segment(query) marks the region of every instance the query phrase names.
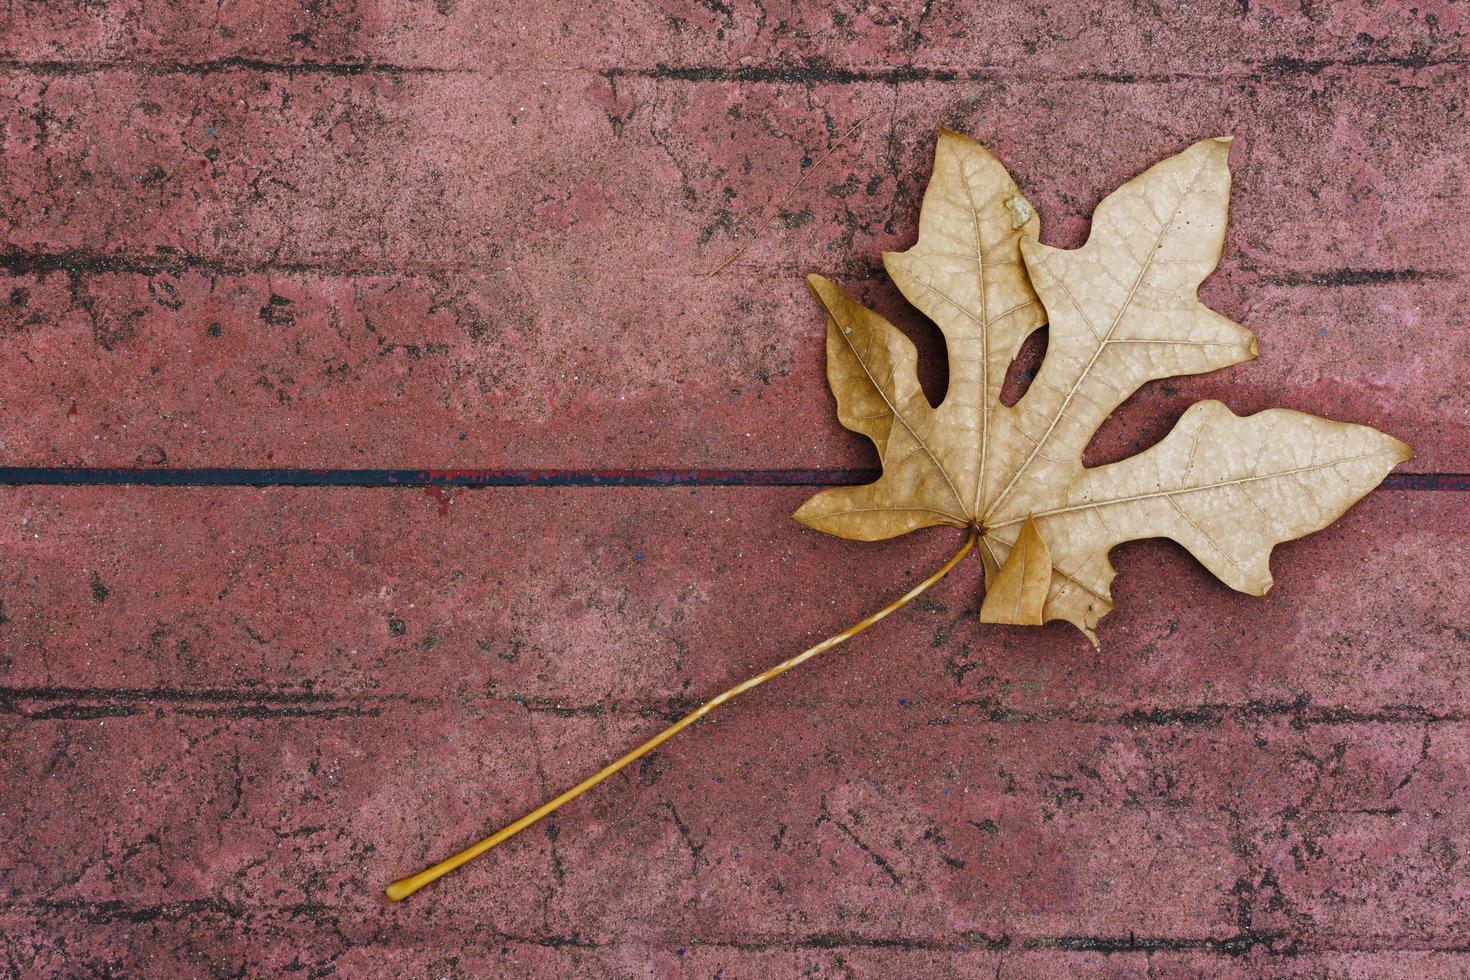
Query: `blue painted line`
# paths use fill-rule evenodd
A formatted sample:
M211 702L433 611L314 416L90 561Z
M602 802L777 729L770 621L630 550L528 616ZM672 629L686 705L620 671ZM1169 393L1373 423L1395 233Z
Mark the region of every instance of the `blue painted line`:
M0 485L208 487L466 487L727 487L834 486L867 483L879 478L880 470L863 468L794 469L454 469L189 468L31 467L0 467ZM1470 473L1391 473L1381 485L1388 490L1470 492Z
M196 468L0 467L0 484L21 485L104 486L108 485L204 487L219 486L253 487L284 486L446 488L457 487L655 487L792 486L825 486L872 482L880 471L865 469L618 469L596 470L547 469L466 469L444 470L416 469Z

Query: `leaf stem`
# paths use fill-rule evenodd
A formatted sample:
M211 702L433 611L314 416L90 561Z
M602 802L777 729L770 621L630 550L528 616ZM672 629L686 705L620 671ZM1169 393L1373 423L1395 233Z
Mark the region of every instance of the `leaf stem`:
M418 890L510 838L601 783L627 766L650 753L721 705L863 632L913 600L938 582L972 550L977 541L978 531L972 527L965 544L930 576L887 606L799 654L748 679L711 699L655 736L576 785L488 837L415 875L394 882L386 888L386 895L394 901L401 901Z

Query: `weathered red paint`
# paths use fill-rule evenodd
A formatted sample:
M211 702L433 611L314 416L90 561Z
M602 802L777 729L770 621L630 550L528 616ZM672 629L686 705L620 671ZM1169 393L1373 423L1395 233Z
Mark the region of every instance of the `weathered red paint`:
M1469 971L1463 866L1469 842L1465 493L1378 492L1324 533L1279 549L1269 597L1233 595L1169 544L1126 546L1100 653L1069 629L981 629L975 565L844 649L742 702L493 854L399 907L380 898L382 884L516 816L663 725L665 717L862 616L934 567L959 541L941 531L874 546L825 539L787 520L803 488L388 489L0 488L0 964L24 975L795 975L1452 977ZM1457 7L1433 2L1207 5L665 2L582 5L347 0L307 5L13 2L0 17L0 465L660 469L862 467L870 450L833 420L805 271L831 273L913 333L929 380L942 383L941 348L876 268L880 251L909 245L937 125L965 129L1003 156L1043 215L1045 240L1075 246L1099 197L1158 157L1207 134L1237 133L1232 227L1206 300L1258 332L1262 359L1215 376L1147 386L1097 438L1092 463L1147 446L1196 398L1220 397L1241 413L1280 404L1381 427L1414 443L1416 472L1470 471L1463 256L1470 247L1466 45ZM805 165L862 116L870 122L824 163L741 260L714 280L702 275L760 226Z
M446 305L444 282L415 275L370 283L338 277L218 277L191 270L177 275L82 277L78 300L66 272L0 278L0 299L17 294L23 301L0 309L7 340L0 348L7 407L0 426L7 462L24 465L418 467L797 467L873 465L869 444L837 426L826 384L820 315L794 272L752 283L737 275L694 284L701 293L689 298L616 282L587 286L538 314L539 328L505 336ZM1463 470L1470 431L1458 398L1470 360L1465 332L1449 329L1470 300L1460 283L1390 283L1341 288L1268 285L1251 276L1234 285L1222 275L1207 291L1209 299L1255 329L1262 358L1210 376L1147 385L1098 436L1093 462L1125 455L1161 437L1187 405L1205 396L1223 399L1239 414L1279 405L1382 427L1415 445L1414 471ZM875 272L843 280L897 317L904 312ZM942 373L942 345L935 330L906 315L910 324L934 376ZM575 345L561 335L580 328L583 302L620 326L616 333L591 332ZM456 282L467 289L482 281L472 272ZM178 309L158 303L160 289Z
M1309 70L1324 60L1429 62L1463 54L1462 13L1447 0L1381 3L1357 0L1318 6L1283 0L1214 3L1173 7L1092 0L1055 7L1023 2L978 6L905 0L878 8L852 0L816 6L787 0L741 0L712 6L692 0L617 0L592 7L526 7L487 0L454 0L427 9L409 0L340 0L312 7L284 8L260 1L219 7L206 2L159 5L136 0L105 5L19 0L0 13L0 52L33 61L131 59L188 64L227 58L252 58L277 63L397 65L418 69L511 70L701 66L723 72L783 64L790 71L950 71L1023 70L1036 74L1150 75L1237 72L1264 65L1275 71Z
M11 72L2 83L15 94L0 184L10 271L0 283L6 405L0 441L15 460L35 465L594 466L616 445L620 466L850 465L867 460L865 444L837 429L824 389L820 319L801 277L813 268L836 275L918 336L932 375L943 375L937 334L904 307L874 264L881 250L909 245L936 124L957 124L997 147L1042 210L1046 239L1075 245L1097 198L1161 155L1206 132L1240 133L1233 221L1223 268L1205 287L1208 300L1258 331L1263 359L1212 378L1149 386L1139 399L1160 416L1133 440L1155 438L1190 399L1221 395L1242 411L1280 402L1413 436L1419 470L1454 470L1470 443L1456 391L1466 384L1466 335L1451 328L1467 300L1456 257L1470 249L1470 203L1458 174L1470 144L1457 109L1467 94L1461 68L1354 66L1238 83L1074 81L1045 86L930 82L892 86L826 84L821 95L834 126L883 104L883 118L828 159L773 229L716 279L702 274L760 224L770 204L832 137L800 85L623 79L638 114L615 127L578 81L516 77L485 92L472 78L292 75L244 69L160 77L122 69L57 77ZM1157 118L1172 118L1179 134L1159 132Z
M881 544L842 542L795 525L788 516L809 491L799 488L461 490L444 518L420 489L6 488L0 534L5 630L12 649L5 685L282 692L333 699L368 693L409 697L496 696L584 708L611 701L631 710L709 695L865 615L922 577L960 543L959 533L941 529ZM1361 714L1407 705L1437 715L1470 712L1470 695L1459 681L1469 494L1409 491L1374 493L1327 531L1277 549L1275 587L1262 599L1231 592L1171 544L1138 542L1116 552L1118 611L1103 622L1101 654L1061 623L1037 630L978 627L979 564L963 565L916 609L853 642L834 662L763 696L819 699L864 696L942 703L972 699L996 711L1068 718L1119 718L1136 712L1278 704L1285 719L1298 696Z
M6 666L6 757L31 778L7 785L0 832L29 858L9 873L20 950L84 921L105 932L141 916L161 956L194 956L172 931L188 921L221 931L206 949L234 964L275 962L249 938L258 923L313 963L339 956L484 956L464 938L439 947L435 929L514 946L504 968L540 969L537 950L571 950L562 966L596 972L640 949L701 948L706 963L753 970L762 962L826 962L828 944L861 961L892 945L948 969L994 968L1002 941L1023 966L1055 962L1049 943L1142 936L1165 941L1162 963L1275 964L1288 947L1310 957L1452 945L1465 926L1451 857L1470 845L1457 814L1468 752L1461 684L1465 494L1379 493L1326 533L1280 549L1277 590L1263 600L1231 594L1170 548L1139 544L1120 555L1119 611L1104 624L1100 655L1071 629L983 629L976 621L976 566L958 573L904 615L684 737L666 752L405 907L382 905L380 883L524 810L654 730L666 715L860 615L917 577L953 544L942 532L869 547L815 535L784 519L802 489L461 491L446 522L418 490L19 488L4 491ZM1110 969L1145 959L1123 950Z

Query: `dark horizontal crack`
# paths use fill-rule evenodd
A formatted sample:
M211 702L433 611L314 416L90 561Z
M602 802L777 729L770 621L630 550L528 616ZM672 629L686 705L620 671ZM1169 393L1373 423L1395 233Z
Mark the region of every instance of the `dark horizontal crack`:
M237 719L379 717L389 704L435 704L434 698L398 694L365 697L339 696L305 691L289 691L169 688L91 688L71 686L0 687L0 713L16 714L30 720L79 719L132 716L149 707L167 707L182 716ZM470 699L502 705L516 705L529 712L564 717L597 717L620 714L673 721L697 707L698 702L684 698L638 701L608 701L572 705L565 699L514 695L507 697ZM451 702L466 703L466 699L456 696ZM31 708L36 703L47 707Z
M73 914L90 923L104 924L118 922L137 924L161 921L177 921L198 916L214 915L235 919L263 916L330 918L337 908L314 904L302 904L280 907L241 906L210 898L147 906L131 906L123 902L43 899L28 906L34 911ZM688 938L687 945L754 951L805 949L834 949L857 948L932 951L963 949L997 951L1009 949L1014 941L1008 936L995 937L972 931L941 937L868 936L850 932L822 932L790 937ZM1123 952L1126 943L1138 951L1172 949L1223 952L1233 956L1237 939L1211 940L1129 938L1123 939L1079 939L1072 937L1040 937L1024 940L1023 948L1045 948L1086 952L1109 951ZM550 947L601 948L625 943L605 943L579 936L531 936L496 934L503 940Z
M167 706L185 716L242 719L372 717L382 714L382 705L367 703L340 703L331 697L296 691L279 692L250 690L150 688L90 688L54 687L0 687L0 712L18 715L30 720L82 720L109 717L129 717L147 707ZM31 704L47 705L40 708L29 708Z
M476 268L471 262L427 262L416 260L397 262L365 263L359 260L294 261L277 259L257 261L202 256L178 250L164 249L151 253L111 253L88 250L47 251L10 247L0 252L0 271L16 275L43 275L54 272L63 272L73 276L178 274L191 269L209 275L299 275L376 276L403 273L409 274L460 271Z
M1464 722L1468 716L1458 712L1437 712L1422 707L1405 705L1387 705L1369 710L1313 706L1309 697L1301 696L1289 701L1251 701L1241 705L1211 704L1178 708L1137 709L1115 720L1129 727L1164 726L1173 725L1203 727L1215 727L1227 720L1258 720L1287 717L1295 727L1365 724L1435 724Z
M138 707L123 705L107 705L61 704L34 711L19 711L0 698L0 712L12 711L23 716L29 720L89 720L110 717L127 717L137 713Z
M462 70L425 66L404 65L367 61L279 61L239 56L197 61L114 59L78 60L36 60L0 59L0 71L23 72L46 76L77 75L119 70L148 75L205 75L231 71L245 71L294 75L315 74L341 76L374 75L434 75L455 73Z
M1400 56L1360 57L1341 59L1306 59L1294 57L1277 57L1253 63L1255 67L1264 73L1279 75L1315 75L1336 67L1375 67L1409 69L1470 65L1470 57L1460 54L1432 57L1426 54L1409 54Z
M1244 956L1254 948L1262 947L1269 952L1291 952L1290 948L1278 951L1277 944L1284 939L1284 934L1275 932L1244 932L1238 935L1222 938L1155 938L1130 935L1125 937L1094 937L1080 936L1033 938L1024 941L1023 946L1028 949L1047 949L1105 954L1171 952L1206 952L1233 957Z
M965 933L953 938L935 939L897 937L872 937L845 932L823 932L777 943L768 940L754 941L729 940L717 945L753 950L778 948L817 949L860 948L923 951L954 950L958 945L968 949L999 951L1007 949L1012 944L1009 936L993 937L974 932Z
M200 708L179 708L178 713L191 717L239 719L290 719L299 718L332 719L343 717L376 717L382 714L382 707L357 707L349 706L316 708L276 707L265 705L240 705L228 707Z
M623 939L604 940L574 935L527 935L493 932L498 941L553 948L602 949L675 946L757 951L832 949L890 949L938 952L997 952L1017 949L1109 955L1172 953L1193 953L1235 958L1255 952L1269 956L1294 957L1308 949L1312 952L1346 951L1376 953L1415 952L1470 953L1464 943L1447 943L1380 936L1365 944L1360 936L1334 936L1320 933L1300 938L1289 932L1252 930L1225 937L1160 937L1132 934L1116 936L993 936L971 931L928 937L868 935L843 931L822 932L788 936L694 936L644 943ZM211 897L149 906L135 906L116 900L91 902L73 899L46 899L9 905L12 914L62 914L100 925L179 921L202 916L217 916L233 920L305 918L325 923L335 922L343 910L339 905L300 903L278 906L238 905ZM391 932L379 938L391 939Z
M1392 269L1339 269L1322 272L1293 272L1262 275L1262 281L1271 285L1292 286L1321 286L1325 287L1352 286L1430 281L1448 281L1456 278L1452 272L1436 270Z
M1214 70L1155 72L1107 71L1054 72L1043 75L1024 68L991 67L987 68L892 66L857 68L838 65L825 58L809 58L799 61L762 65L673 65L661 62L651 66L607 68L602 73L610 78L639 78L696 83L788 84L792 85L899 84L935 82L990 82L1036 77L1050 82L1086 82L1120 84L1168 84L1189 80L1205 81L1245 75L1263 78L1314 76L1333 68L1420 69L1470 64L1470 58L1459 55L1435 57L1411 55L1334 59L1277 58L1242 62Z
M76 719L135 715L146 707L167 707L185 716L234 718L377 717L394 704L422 705L483 703L519 707L529 712L567 718L619 716L674 720L693 710L701 701L684 698L577 703L571 699L519 695L472 698L459 696L443 699L412 695L339 696L307 692L169 688L96 688L54 687L0 687L0 711L35 719ZM1310 697L1302 695L1290 700L1251 701L1240 704L1215 703L1176 707L1145 707L1114 715L1060 710L1035 711L1007 707L992 699L908 699L909 710L929 706L944 710L977 709L984 721L1010 725L1078 724L1083 725L1120 725L1131 728L1166 727L1215 728L1229 720L1246 722L1286 719L1297 729L1311 726L1464 724L1470 715L1412 705L1386 705L1370 708L1314 705ZM831 699L786 699L781 705L789 710L832 705ZM888 699L856 700L842 702L849 705L888 703Z
M838 66L824 59L809 59L800 63L731 66L713 65L671 65L662 63L646 67L614 67L602 72L609 78L635 78L702 83L709 82L773 83L804 85L809 84L907 83L935 81L974 81L1008 77L1012 74L1001 70L967 70L902 66L857 69Z
M112 253L83 249L55 251L9 247L0 251L0 271L18 275L40 275L61 271L73 276L178 274L192 269L207 275L279 275L366 276L430 274L501 268L498 264L460 260L441 262L411 259L366 262L360 259L286 260L256 260L199 255L164 246L151 253L124 252ZM1348 287L1431 281L1456 281L1457 271L1441 269L1353 269L1273 271L1251 263L1238 266L1239 273L1270 285L1297 287ZM882 275L882 264L858 254L825 261L824 270L828 275L858 278ZM705 275L701 270L690 268L690 275Z
M957 707L978 708L987 720L1000 723L1025 724L1055 720L1070 720L1057 715L1044 715L1029 711L1007 708L991 698L961 700L954 703Z
M934 82L967 82L1043 77L1041 73L1024 66L964 67L895 65L872 67L846 67L821 56L761 65L667 64L624 66L581 65L559 70L618 77L691 82L738 82L794 84L896 84ZM237 55L197 61L128 58L31 60L11 58L0 59L0 71L22 72L43 76L83 75L107 71L127 71L149 75L203 75L235 71L297 75L314 74L340 76L375 75L397 76L451 74L535 74L537 66L493 65L483 67L407 65L365 60L275 60ZM1122 84L1160 84L1246 75L1268 78L1314 76L1335 68L1381 68L1411 70L1465 65L1470 59L1458 53L1436 56L1421 54L1312 59L1282 56L1196 70L1151 72L1092 70L1047 73L1048 82L1071 81Z
M671 721L676 720L698 707L699 702L683 698L672 698L659 701L609 701L586 704L568 704L565 699L514 695L507 700L535 713L547 714L559 717L599 717L611 714L633 714L643 718L657 718ZM500 703L508 699L496 698Z
M122 252L111 253L85 249L54 251L10 247L0 250L0 273L39 276L60 272L77 279L85 276L181 274L192 270L206 276L307 276L345 278L375 278L394 275L421 276L480 272L502 275L505 264L473 259L439 260L399 258L376 260L343 257L320 259L245 258L201 255L161 246L154 253ZM823 266L828 275L867 278L882 273L881 263L860 257L835 257ZM793 275L805 273L805 266L794 262L782 264L742 265L742 269L790 269ZM707 277L707 269L692 266L685 271L690 277ZM679 270L659 268L656 272L677 274Z
M264 909L247 909L211 898L191 900L147 906L134 906L118 900L96 901L44 899L35 902L32 907L41 911L74 913L84 921L100 924L119 922L135 924L163 921L178 921L201 915L219 915L232 918L237 918L256 912L290 917L330 915L338 910L336 906L309 904L289 905Z

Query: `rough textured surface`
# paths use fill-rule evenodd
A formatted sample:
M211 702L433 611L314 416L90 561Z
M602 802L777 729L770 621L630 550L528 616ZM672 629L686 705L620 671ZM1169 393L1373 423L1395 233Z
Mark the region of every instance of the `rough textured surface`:
M379 898L382 883L519 812L655 729L699 694L717 690L872 609L884 591L851 584L870 547L815 535L784 519L802 489L479 491L454 495L445 516L426 494L401 490L33 489L4 493L5 756L21 775L0 794L0 831L24 857L7 872L9 955L18 962L248 968L397 963L420 970L455 957L468 974L483 968L638 972L649 955L696 973L822 967L888 970L904 959L938 968L1054 973L1063 950L1068 969L1314 970L1391 950L1444 951L1447 974L1470 916L1457 867L1470 840L1463 775L1470 758L1464 608L1466 495L1387 491L1368 498L1330 532L1282 547L1282 584L1263 600L1224 591L1177 549L1149 543L1122 550L1129 613L1107 623L1101 655L1067 629L977 627L978 562L848 649L733 708L523 838L400 907ZM896 583L917 577L954 543L918 535L889 545L882 568Z
M819 270L907 326L936 365L939 333L909 314L876 267L881 250L909 247L939 123L970 132L1000 155L1043 216L1042 241L1075 247L1099 198L1145 167L1203 134L1237 133L1232 221L1220 272L1205 284L1204 301L1256 332L1265 360L1215 379L1172 382L1153 393L1173 409L1224 390L1236 411L1265 406L1289 383L1292 408L1416 434L1417 467L1453 470L1470 448L1470 418L1458 393L1470 355L1461 256L1470 250L1470 194L1461 178L1470 138L1462 119L1467 67L1346 65L1218 78L926 81L735 80L574 72L510 74L489 87L478 74L284 72L233 63L201 72L150 73L119 67L62 74L0 66L6 140L0 180L0 302L7 412L0 422L0 448L33 464L344 465L596 465L612 443L628 465L804 465L866 461L866 442L839 429L822 395L821 321L800 278ZM808 161L869 112L871 123L830 157L766 235L712 284L703 274L750 234ZM757 450L745 433L772 432Z
M1117 550L1119 604L1095 652L1069 628L980 627L977 563L824 663L784 678L489 856L397 907L380 898L383 884L514 817L712 692L857 619L939 564L959 532L934 531L875 547L827 539L788 520L808 488L415 490L8 487L0 496L0 971L31 975L793 975L1452 977L1468 972L1470 800L1468 493L1393 490L1372 495L1327 531L1277 549L1275 589L1259 600L1227 591L1175 546L1143 541ZM880 251L910 246L937 126L970 132L996 151L1043 215L1042 241L1075 247L1100 196L1160 157L1207 136L1235 133L1231 232L1202 299L1258 335L1263 358L1216 376L1148 384L1103 428L1086 461L1115 460L1156 442L1190 402L1214 396L1242 414L1277 404L1373 426L1412 442L1417 473L1470 471L1467 106L1470 58L1456 5L1435 3L903 4L332 2L305 5L15 0L0 18L0 465L424 467L870 467L865 441L837 427L823 380L822 321L801 276L821 271L910 331L931 397L944 390L938 331L904 306L877 266ZM771 230L716 280L701 276L759 227L802 169L864 115L870 120L787 201Z

